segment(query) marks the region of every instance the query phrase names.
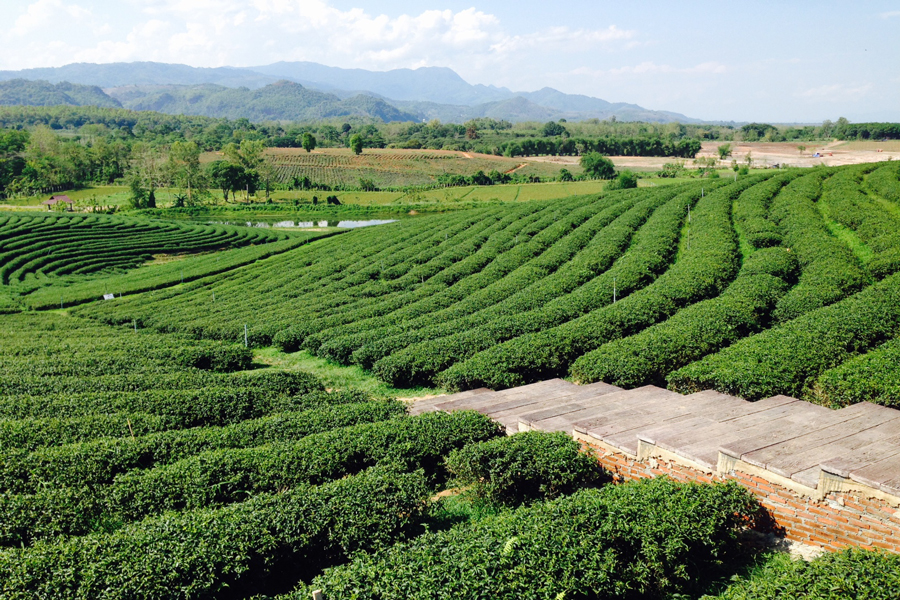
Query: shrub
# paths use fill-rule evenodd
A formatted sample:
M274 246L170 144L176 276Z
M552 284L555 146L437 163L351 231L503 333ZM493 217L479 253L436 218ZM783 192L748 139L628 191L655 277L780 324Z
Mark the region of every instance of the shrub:
M784 555L772 557L760 568L755 569L750 575L740 578L722 593L714 597L706 596L703 600L777 600L781 599L800 600L843 600L847 599L894 600L900 588L900 555L852 548L838 552L825 554L809 562L793 560Z
M97 534L0 553L0 591L5 599L68 598L76 599L239 598L296 582L299 577L309 577L323 567L344 561L357 551L381 548L407 536L420 521L429 494L421 473L404 473L377 468L352 477L310 488L305 486L280 493L262 495L239 504L220 509L172 513L127 526L113 533Z
M584 491L551 502L539 503L438 533L426 534L373 555L359 555L349 564L331 569L291 597L297 600L310 598L310 590L321 589L328 600L471 598L514 599L535 598L664 598L679 593L700 591L728 560L737 545L739 531L757 515L757 503L746 490L735 484L723 485L681 484L662 478Z
M900 330L900 274L896 274L847 299L742 340L727 348L679 370L669 376L670 388L684 392L693 392L711 388L752 400L782 394L800 397L808 385L823 372L840 364L897 335Z
M638 186L638 178L636 174L628 170L625 170L617 174L615 179L605 188L608 190L619 190L637 188Z
M447 468L455 475L457 483L462 486L471 486L476 497L498 504L516 505L535 500L551 499L563 494L569 494L582 487L588 487L600 480L603 471L595 457L579 451L579 443L563 433L547 433L533 431L469 445L454 451L447 457Z

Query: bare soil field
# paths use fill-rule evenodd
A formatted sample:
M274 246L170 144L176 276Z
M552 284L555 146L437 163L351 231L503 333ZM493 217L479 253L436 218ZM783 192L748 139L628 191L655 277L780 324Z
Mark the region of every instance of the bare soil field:
M838 141L825 144L810 142L706 142L702 146L697 158L718 156L718 146L727 143L732 143L732 155L725 163L735 160L744 165L749 155L753 167L769 167L775 165L798 167L811 167L819 165L836 166L900 159L900 141L874 142L845 142ZM615 166L647 171L660 169L665 163L675 162L682 159L656 157L611 156ZM578 164L579 157L541 156L543 157L530 157L522 160L553 163L562 167ZM806 146L805 150L801 153L797 146ZM691 160L685 160L686 166L691 166ZM814 157L817 152L820 156Z

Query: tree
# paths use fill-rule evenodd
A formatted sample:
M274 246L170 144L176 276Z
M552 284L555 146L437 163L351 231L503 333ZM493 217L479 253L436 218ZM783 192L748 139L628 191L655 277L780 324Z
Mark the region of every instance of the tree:
M562 168L560 170L558 179L562 182L569 182L574 181L574 178L569 170Z
M165 161L158 148L139 141L132 147L131 162L127 175L131 192L130 202L133 208L150 208L155 207L155 189L167 181L167 177Z
M210 163L206 166L207 174L210 180L214 185L222 190L224 199L227 203L229 191L233 199L237 190L244 189L244 182L246 174L242 166L225 161L220 160Z
M234 164L241 166L244 170L243 185L245 192L245 199L249 200L250 193L254 193L260 176L260 169L264 161L265 143L261 140L253 140L245 139L241 141L240 146L231 143L225 146L224 151L227 158Z
M303 134L302 139L302 146L308 153L315 149L316 145L316 138L310 133L308 132Z
M731 144L723 144L717 147L719 159L724 161L727 158L732 155L732 148Z
M192 207L207 190L207 181L199 162L200 150L196 143L175 141L170 148L167 165L172 180L179 189L184 190L187 205Z
M542 135L545 137L568 136L568 132L566 128L560 123L551 121L545 124L542 129Z
M616 190L638 188L638 178L636 174L628 170L626 170L619 173L614 181L609 184L606 189L609 190Z
M596 152L589 152L581 156L580 165L584 170L586 176L592 179L612 179L616 174L614 164L607 158Z
M361 137L359 134L355 134L350 137L349 142L349 148L353 151L355 155L361 155L363 147L363 142Z
M802 155L805 151L808 148L804 145L798 145L797 147L800 154Z

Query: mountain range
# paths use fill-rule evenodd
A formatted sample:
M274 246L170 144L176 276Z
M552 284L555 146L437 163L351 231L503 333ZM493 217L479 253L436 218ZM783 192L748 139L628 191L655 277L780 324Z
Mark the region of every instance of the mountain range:
M282 62L256 67L197 68L185 65L145 62L101 64L77 63L61 67L0 71L0 104L55 104L117 106L138 110L153 110L165 113L249 119L253 121L310 121L324 118L356 115L391 121L439 120L460 123L479 116L514 121L580 120L590 118L636 121L695 123L699 121L678 113L645 109L635 104L615 103L583 95L566 94L548 87L534 92L515 92L502 87L469 84L450 68L438 67L376 71L337 68L309 62Z

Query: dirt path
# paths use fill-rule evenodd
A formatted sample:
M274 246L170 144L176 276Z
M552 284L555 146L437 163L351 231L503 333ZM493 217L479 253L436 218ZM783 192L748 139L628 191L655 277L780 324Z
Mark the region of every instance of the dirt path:
M523 168L527 166L529 164L527 163L522 163L515 167L504 172L504 174L510 174Z

